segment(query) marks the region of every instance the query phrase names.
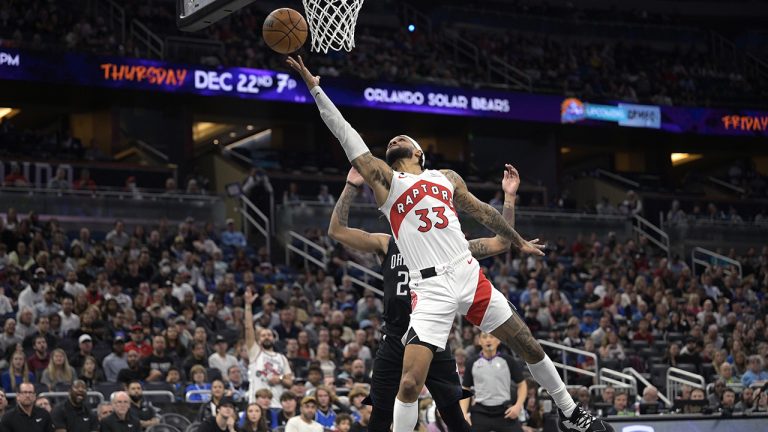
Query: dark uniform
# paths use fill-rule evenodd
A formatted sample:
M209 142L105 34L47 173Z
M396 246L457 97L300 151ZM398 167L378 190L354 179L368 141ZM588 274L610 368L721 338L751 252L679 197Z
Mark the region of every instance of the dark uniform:
M384 325L382 329L383 336L374 360L371 392L370 397L373 407L368 428L371 432L389 431L392 422L394 404L401 378L404 347L401 340L408 328L411 310L408 269L405 265L394 239L390 238L387 252L382 265L384 300ZM444 408L454 404L465 397L459 378L454 357L449 347L435 353L426 380L426 386L430 392L438 408Z
M101 425L100 432L141 432L141 427L139 419L129 411L123 421L114 412L102 420Z
M516 393L512 393L512 384L518 385L524 381L522 369L512 357L502 354L498 354L490 359L480 356L466 367L463 384L467 387L473 387L475 392L475 403L471 409L472 429L477 432L522 432L522 427L517 418L513 419L504 418L506 409L516 403Z
M147 401L142 399L139 404L135 404L132 400L130 405L129 414L130 414L136 417L141 421L146 421L154 419L157 415L155 408Z
M33 406L29 416L18 406L16 408L6 413L0 421L0 431L5 432L52 432L53 428L50 414L45 410L41 408Z
M51 413L54 429L63 429L69 432L91 432L99 430L99 425L96 417L91 412L85 403L82 403L80 407L75 407L69 398L67 400L57 405Z

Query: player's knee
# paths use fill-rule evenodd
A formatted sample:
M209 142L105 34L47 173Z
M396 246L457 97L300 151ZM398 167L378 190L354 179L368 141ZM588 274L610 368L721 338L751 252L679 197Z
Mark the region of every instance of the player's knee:
M421 390L421 387L419 381L413 373L407 372L402 375L400 385L399 395L402 402L411 402L417 400Z

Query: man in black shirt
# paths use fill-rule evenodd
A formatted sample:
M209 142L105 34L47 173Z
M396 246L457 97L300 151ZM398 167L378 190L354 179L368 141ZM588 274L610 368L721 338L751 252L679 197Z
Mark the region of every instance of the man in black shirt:
M374 361L370 400L373 408L367 428L374 432L389 432L393 417L393 410L402 372L404 348L401 340L409 325L411 306L409 285L409 271L392 236L381 233L370 233L357 229L349 228L347 224L349 207L357 193L356 189L362 186L363 179L353 167L348 174L346 186L334 208L328 232L330 237L346 246L365 252L377 253L382 259L382 268L384 299L384 326L382 331L384 335ZM470 431L458 401L468 396L461 388L452 351L449 347L435 353L425 384L433 396L443 420L451 431ZM472 240L469 245L474 257L480 259L506 252L509 247L499 236L492 238ZM517 173L510 170L502 184L505 191L515 194L520 181ZM514 225L514 199L505 205L503 216L510 224Z
M55 432L94 432L99 430L98 422L85 402L87 390L86 384L81 380L75 380L72 385L69 392L69 398L65 401L56 405L52 412L52 419Z
M101 425L100 432L141 432L141 426L138 418L134 416L130 413L130 398L126 392L121 391L112 394L112 404L115 411L103 419Z
M16 409L10 411L5 414L0 421L0 430L4 432L51 432L53 428L50 414L45 410L34 405L36 399L36 395L33 384L29 383L21 383L17 394L17 405Z
M131 401L130 408L131 415L139 419L141 427L144 429L159 423L156 410L149 402L143 399L143 388L141 382L137 381L133 381L128 384L127 389L130 400Z
M215 417L211 417L200 424L198 432L235 432L236 430L235 425L237 416L234 408L235 404L231 398L226 396L222 398L217 407L217 413Z
M139 363L140 354L139 351L131 350L126 353L126 361L129 367L119 371L117 378L118 382L125 384L135 381L144 380L148 375L148 369Z
M149 370L149 374L146 378L146 381L160 381L165 379L168 371L174 364L173 360L166 352L165 337L158 335L153 338L152 343L153 351L149 356L143 359L143 366Z

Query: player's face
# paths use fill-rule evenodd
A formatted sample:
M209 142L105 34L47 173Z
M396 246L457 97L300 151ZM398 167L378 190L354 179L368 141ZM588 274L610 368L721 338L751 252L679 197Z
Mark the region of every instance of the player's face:
M411 159L414 155L414 146L408 139L402 136L397 136L388 143L386 154L386 162L390 165L392 165L399 160L404 159Z

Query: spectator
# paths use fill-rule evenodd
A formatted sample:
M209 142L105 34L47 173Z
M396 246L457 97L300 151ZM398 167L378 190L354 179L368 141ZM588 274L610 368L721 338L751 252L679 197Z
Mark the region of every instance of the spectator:
M96 410L96 414L99 425L104 421L105 418L112 414L114 410L111 402L105 401L99 404Z
M608 411L607 415L628 416L632 416L636 415L634 411L629 410L628 405L628 393L624 391L618 391L615 396L613 405Z
M307 396L302 399L300 407L300 415L292 418L288 421L285 428L285 432L323 432L323 426L315 420L317 405L315 397L311 396Z
M48 412L49 414L52 413L52 408L51 401L46 397L38 397L35 401L35 406L39 408L41 408Z
M93 355L93 341L92 337L88 334L83 334L79 336L78 341L79 350L71 358L70 365L77 369L82 367L86 358Z
M664 405L661 401L659 397L658 390L655 386L649 385L644 388L643 390L641 402L643 404L653 404L657 406L657 412L664 409Z
M768 379L768 371L765 370L763 360L759 355L754 355L749 357L749 369L742 375L741 382L746 388L754 385L763 385Z
M221 242L222 246L228 247L239 248L244 248L246 245L246 239L243 233L235 229L234 219L230 218L226 220L226 226L225 230L221 233Z
M337 413L334 409L335 397L327 386L318 386L315 390L313 395L316 400L316 404L317 406L315 420L325 428L332 428L334 424Z
M136 350L128 350L125 355L126 359L127 367L119 371L117 378L117 382L123 383L125 385L133 381L139 381L144 379L149 375L149 370L140 363L140 353Z
M96 191L96 184L94 180L90 176L90 172L88 168L83 168L80 172L80 178L73 183L74 190L83 190Z
M721 364L719 377L727 384L736 384L741 383L741 380L733 374L733 366L726 361Z
M19 294L18 301L18 307L19 311L26 309L34 310L36 304L43 302L43 296L44 288L47 288L47 273L45 269L41 267L35 268L34 276L27 287Z
M191 378L191 368L195 366L195 365L199 365L206 369L210 368L209 367L208 357L206 354L206 347L204 342L194 342L192 346L192 351L190 355L184 360L182 367L186 376Z
M191 378L191 382L185 389L185 394L191 391L206 391L209 393L196 393L191 395L186 398L186 402L206 402L210 401L210 396L211 384L207 382L207 376L206 369L200 365L196 365L191 368L189 376Z
M122 220L117 220L114 225L114 227L106 236L106 241L111 242L118 251L124 249L128 244L130 240L130 236L124 231L125 228Z
M61 299L61 309L58 313L61 319L60 337L65 337L71 332L79 329L81 324L79 316L74 313L74 303L72 299L73 298L65 297ZM80 284L83 288L83 293L85 293L85 287ZM65 292L67 292L67 287L65 282ZM70 272L70 274L74 274L74 272ZM74 290L72 287L70 290ZM71 296L75 298L75 295Z
M335 423L335 430L339 432L350 432L351 428L354 421L350 415L344 413L337 416Z
M160 420L154 407L147 401L143 397L143 385L138 381L132 381L127 386L127 391L130 398L130 409L131 415L139 419L142 429L148 428L154 425L159 424Z
M4 390L0 389L0 420L6 413L6 412L8 405L8 400L6 394Z
M726 388L723 393L721 399L719 407L720 412L727 413L733 413L735 408L736 402L736 396L734 390L730 389L731 388Z
M12 318L7 318L4 323L3 332L0 336L0 348L3 351L7 351L9 347L22 343L22 339L16 335L16 320Z
M10 167L10 172L5 176L4 181L4 187L14 187L23 188L30 187L30 184L24 174L22 174L20 165L16 162L11 162Z
M352 432L367 432L372 408L370 405L365 404L360 407L360 418L352 426L350 430Z
M30 371L35 373L35 375L40 376L43 370L47 368L50 361L50 354L48 350L48 344L45 337L39 334L35 339L34 343L33 352L27 360L27 363Z
M58 166L55 176L48 181L48 189L63 190L69 190L72 186L70 182L67 178L67 172L62 166Z
M736 412L747 412L751 411L756 401L754 397L754 391L752 387L747 387L742 390L740 397L740 401L735 405L734 410Z
M55 432L91 432L99 429L97 419L92 413L86 402L86 396L87 388L86 383L81 380L75 380L69 390L69 397L64 401L58 404L52 413L52 420Z
M228 367L226 378L227 376L227 389L235 400L239 401L244 400L247 398L249 383L243 380L243 375L242 370L239 364Z
M127 392L120 391L112 394L111 399L113 412L102 419L101 424L100 432L123 432L133 430L137 431L141 429L141 425L139 419L131 413L130 409L131 405L131 401Z
M249 367L249 401L253 401L256 390L264 388L268 388L274 395L270 407L280 409L279 399L285 389L291 387L293 383L293 374L287 358L283 355L274 351L274 336L271 329L259 329L259 339L256 341L256 333L253 327L252 303L256 299L249 287L245 294L245 338L248 349Z
M21 351L17 351L12 354L8 370L4 371L0 377L0 379L4 392L9 393L16 393L21 383L35 383L35 376L29 369L24 357L24 353Z
M101 383L105 381L105 377L96 360L94 356L88 356L84 358L83 366L76 372L79 379L85 382L87 388L93 389L97 383Z
M283 205L297 204L301 202L301 199L298 192L298 184L294 182L290 182L288 189L284 192L283 199Z
M714 384L714 389L712 393L708 398L710 408L714 409L718 408L722 400L723 394L727 387L723 380L717 380Z
M267 422L267 412L264 411L259 404L254 402L247 405L240 428L240 432L267 432L271 430Z
M329 193L328 186L323 183L320 187L319 193L317 197L318 202L322 204L329 205L335 205L335 198Z
M136 324L131 327L130 336L132 340L125 345L125 352L136 351L142 359L152 354L153 347L145 340L144 329L142 325Z
M55 288L51 286L49 286L45 289L43 297L43 301L35 304L35 308L34 308L36 316L41 317L49 317L50 315L57 314L61 309L61 305L56 302L56 296L57 292Z
M102 364L102 368L107 382L116 382L118 378L118 375L122 369L128 368L128 364L126 359L125 346L125 339L121 336L116 336L112 343L112 352L103 359Z
M238 359L232 355L227 353L228 348L228 344L225 338L221 335L217 335L215 341L215 346L216 352L212 354L208 359L209 367L218 369L221 373L221 377L227 377L229 368L233 366L238 366Z
M225 385L223 380L217 378L212 380L211 381L211 391L209 401L201 405L197 417L197 421L202 422L216 416L217 408L220 403L226 396Z
M149 370L149 373L145 381L164 381L167 373L174 364L173 360L166 352L165 337L158 335L153 337L152 342L152 353L143 359L143 365L145 369Z
M51 416L49 412L34 405L36 398L36 394L33 383L21 383L16 397L17 405L16 409L6 412L0 421L3 432L49 432L53 430Z
M65 352L61 349L57 348L52 351L51 358L48 366L43 372L40 382L47 385L49 389L53 390L59 386L65 386L68 388L76 378L75 370L70 365Z

